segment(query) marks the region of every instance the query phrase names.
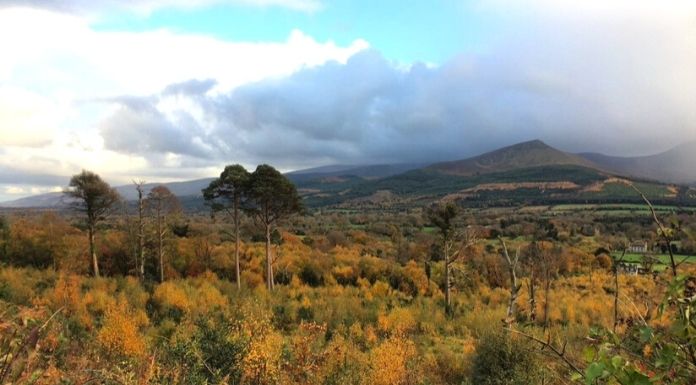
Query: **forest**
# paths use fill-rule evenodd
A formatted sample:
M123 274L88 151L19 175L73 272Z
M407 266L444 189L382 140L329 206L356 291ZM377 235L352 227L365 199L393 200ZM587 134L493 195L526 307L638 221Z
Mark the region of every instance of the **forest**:
M470 207L446 198L417 207L348 209L325 207L306 207L294 184L269 164L249 172L240 165L230 165L201 192L206 210L186 210L164 185L147 190L136 180L137 201L126 201L97 174L87 171L73 176L65 192L70 206L58 209L6 209L0 212L0 384L312 384L396 385L485 384L696 384L696 218L694 210L653 205L643 194L644 205L599 208L585 205ZM636 242L645 245L645 250L634 251Z

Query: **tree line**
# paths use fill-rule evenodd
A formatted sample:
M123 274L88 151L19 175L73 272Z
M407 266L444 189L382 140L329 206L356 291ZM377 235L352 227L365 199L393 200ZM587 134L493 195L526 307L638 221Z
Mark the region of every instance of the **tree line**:
M227 166L218 177L202 190L202 194L213 215L221 213L231 220L234 229L235 247L235 272L237 287L241 289L241 279L239 258L240 236L239 232L241 215L247 215L254 220L265 229L266 277L266 285L269 290L274 288L273 268L274 258L272 254L271 241L272 235L280 221L304 210L300 197L294 185L281 173L272 166L265 164L260 165L251 173L239 164ZM112 187L97 174L90 171L84 170L71 178L65 194L71 198L71 207L82 215L87 229L92 272L96 277L100 277L99 258L95 245L95 239L98 224L114 214L117 205L122 199L117 190ZM158 270L160 282L164 280L164 261L165 257L164 238L171 224L170 218L181 211L181 207L175 195L164 185L155 186L145 195L144 182L134 182L138 195L137 239L136 246L136 268L141 278L145 277L145 212L149 211L155 222L154 229Z

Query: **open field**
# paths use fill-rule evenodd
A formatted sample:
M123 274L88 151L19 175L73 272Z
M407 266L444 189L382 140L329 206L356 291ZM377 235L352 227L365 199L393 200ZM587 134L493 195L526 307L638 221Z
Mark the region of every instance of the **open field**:
M645 257L652 257L656 259L658 264L668 266L670 265L670 256L667 254L649 254L631 253L627 253L622 257L621 253L613 253L612 256L617 262L620 258L623 262L630 263L641 263ZM692 264L696 263L696 256L674 255L675 263L680 264L683 260L683 263L688 263Z

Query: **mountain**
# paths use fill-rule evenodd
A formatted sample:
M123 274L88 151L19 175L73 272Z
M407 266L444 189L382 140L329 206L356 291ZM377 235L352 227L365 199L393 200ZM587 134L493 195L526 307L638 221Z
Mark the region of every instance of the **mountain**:
M290 172L286 174L290 180L296 183L322 179L328 182L335 180L339 180L348 177L355 177L363 179L377 179L399 174L412 170L421 168L427 165L426 163L401 163L398 164L360 165L338 165L326 166Z
M597 168L592 162L580 156L564 152L556 149L539 140L534 140L506 147L471 158L434 164L428 167L428 169L461 176L469 176L493 173L525 168L548 166L571 165L583 167Z
M144 193L147 194L153 188L160 185L164 185L175 195L179 197L188 196L202 196L201 190L209 185L209 183L215 178L204 178L195 180L179 182L157 183L148 183L143 185ZM127 200L137 200L137 192L133 184L129 185L117 186L116 189L123 198Z
M534 140L506 147L470 158L433 164L429 166L374 180L362 180L358 178L345 178L328 183L317 180L307 180L297 184L308 206L364 207L369 206L403 208L421 205L440 199L453 199L470 206L571 203L640 202L640 198L629 185L634 183L651 199L656 202L668 204L696 204L696 191L644 180L629 179L579 155L567 153L552 147L538 140Z
M361 181L365 180L382 178L425 166L425 164L384 164L382 165L332 165L294 171L286 174L294 183L319 180L325 183L330 183L335 180L341 181L347 178L356 178ZM7 202L0 202L0 207L11 208L27 208L31 207L52 208L58 208L65 207L68 203L65 194L58 192L30 196ZM201 190L206 187L215 178L205 178L191 181L160 183L148 183L143 186L146 195L154 186L164 185L171 190L173 194L180 198L186 197L188 201L202 195ZM137 192L132 184L114 187L125 200L130 201L137 199ZM68 183L67 177L64 184Z
M31 196L7 202L0 202L0 207L11 208L27 208L31 207L54 208L61 208L67 206L69 199L61 192L48 193ZM201 197L201 190L207 186L213 178L207 178L189 181L162 183L148 183L143 185L145 195L153 188L160 185L165 185L175 195L179 197ZM133 184L117 186L115 188L125 200L130 201L137 199L137 192Z
M579 156L597 165L603 169L627 176L671 183L689 184L696 185L696 141L678 146L665 152L649 156L635 157L617 157L594 153L584 153Z
M696 205L696 189L665 184L655 180L696 180L696 170L688 169L696 153L696 144L685 145L655 156L638 158L621 158L595 154L570 154L554 148L539 140L535 140L506 147L470 158L433 164L332 165L291 172L286 175L295 183L307 206L363 207L368 206L404 208L423 205L438 199L453 199L470 206L481 206L570 203L642 202L628 183L636 184L653 202L664 204ZM190 210L202 209L201 189L208 185L212 178L181 182L164 183ZM65 207L65 195L59 192L24 198L10 202L0 203L1 207ZM136 191L132 184L115 187L126 200L136 200ZM157 184L145 184L146 192Z
M64 207L67 203L65 200L65 194L58 192L51 192L17 199L15 200L4 202L0 202L0 207L5 208L55 208Z

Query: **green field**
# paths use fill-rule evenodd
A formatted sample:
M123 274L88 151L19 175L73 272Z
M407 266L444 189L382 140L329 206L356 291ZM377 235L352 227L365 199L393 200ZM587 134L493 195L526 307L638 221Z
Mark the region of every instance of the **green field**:
M657 259L657 264L668 266L670 265L670 258L668 254L650 254L630 253L626 253L623 257L623 262L630 263L641 263L646 255L649 255ZM696 256L674 255L675 261L677 263L684 261L684 263L696 263ZM615 253L611 255L617 261L622 258L621 253Z
M607 211L611 210L626 211L649 211L649 207L646 204L620 203L610 204L562 204L551 206L549 209L559 211L575 211L594 210ZM654 207L656 211L660 212L683 211L694 212L696 211L696 207L681 207L666 205L655 205Z

